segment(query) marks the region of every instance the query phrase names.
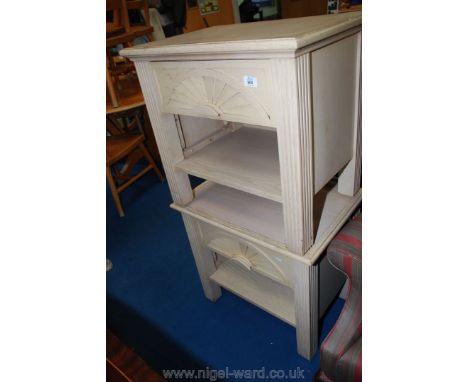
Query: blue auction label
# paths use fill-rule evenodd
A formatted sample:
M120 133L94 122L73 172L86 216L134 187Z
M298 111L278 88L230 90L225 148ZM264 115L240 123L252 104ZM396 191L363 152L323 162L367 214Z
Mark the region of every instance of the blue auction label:
M257 78L253 76L247 75L246 75L243 77L244 81L244 86L248 87L252 87L256 88L257 86Z

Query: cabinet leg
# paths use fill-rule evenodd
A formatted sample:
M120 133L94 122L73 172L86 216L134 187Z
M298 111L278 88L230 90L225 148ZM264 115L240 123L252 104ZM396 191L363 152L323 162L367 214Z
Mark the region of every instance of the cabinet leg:
M297 350L300 355L309 360L310 360L318 349L319 336L318 329L319 314L318 307L318 266L309 266L303 263L295 265L295 276L294 291L295 305Z
M198 228L197 224L192 217L183 214L182 216L189 239L198 272L205 296L210 300L214 302L222 295L221 288L209 278L216 270L214 260L210 250L203 244L200 230Z

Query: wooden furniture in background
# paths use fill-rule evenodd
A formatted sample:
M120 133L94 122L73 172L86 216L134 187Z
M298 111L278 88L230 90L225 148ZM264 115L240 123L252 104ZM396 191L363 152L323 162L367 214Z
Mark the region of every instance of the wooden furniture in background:
M155 139L153 130L150 121L141 89L137 79L133 79L124 83L118 108L112 106L110 97L107 99L106 110L106 118L109 129L115 129L113 134L121 134L128 129L127 123L130 118L137 123L138 130L145 136L145 144L154 160L160 162L160 157L158 148Z
M363 10L362 9L362 4L351 4L353 3L349 0L343 1L345 0L340 0L339 2L338 9L338 13L354 12Z
M328 12L328 0L281 0L281 18L285 19L288 18L293 18L309 16L322 15L326 15Z
M208 26L222 25L231 24L235 23L235 19L232 0L219 0L219 12L216 12L202 16L200 13L199 7L189 7L187 3L186 8L186 24L183 29L185 34L197 30L201 29L206 28L205 19Z
M153 28L150 23L150 17L148 4L148 0L106 0L106 11L112 13L112 21L106 23L106 32L107 36L106 46L114 46L123 42L129 43L138 37L145 36L151 40L152 36ZM129 16L129 10L139 10L141 13L144 21L142 25L131 24Z
M110 101L111 106L114 107L118 107L119 105L119 98L114 86L114 80L111 75L109 69L109 62L107 58L106 59L106 88L108 97Z
M107 115L120 112L145 105L144 99L138 79L130 76L130 77L120 80L122 88L120 92L119 106L113 106L109 96L106 100L106 113Z
M124 344L111 332L107 329L106 334L106 382L166 382L163 378L151 369L134 351Z
M125 216L119 194L148 172L153 170L162 182L164 179L156 164L143 143L144 139L142 134L134 135L123 134L119 135L107 136L106 141L106 175L118 213L121 217ZM135 164L143 157L148 161L148 165L144 168L135 174L132 174ZM119 168L114 165L126 158L125 163Z
M112 20L106 21L106 36L107 38L124 33L126 32L125 26L125 22L124 20L125 14L123 9L122 0L106 0L106 12L112 14Z
M344 277L324 260L323 254L329 243L360 203L361 150L360 81L361 13L356 13L218 26L123 50L121 54L131 58L135 63L174 203L170 205L182 214L205 296L215 302L221 295L221 287L229 290L295 327L298 353L310 359L317 350L319 319L343 285ZM204 178L205 182L192 190L188 174Z
M120 102L121 93L124 91L121 82L122 79L127 79L132 76L136 79L135 69L132 63L126 58L114 54L112 49L120 45L127 46L132 46L135 39L144 36L150 41L153 41L153 28L150 23L150 15L147 0L106 0L106 11L112 14L112 21L106 22L106 81L107 89L112 107L118 107ZM141 12L144 21L143 25L134 25L130 24L129 11L136 10Z
M146 35L151 42L152 38L153 28L150 21L150 14L149 9L148 0L126 0L126 5L127 11L137 10L140 11L143 18L143 24L139 25L140 24L133 24L129 21L128 30L131 33Z

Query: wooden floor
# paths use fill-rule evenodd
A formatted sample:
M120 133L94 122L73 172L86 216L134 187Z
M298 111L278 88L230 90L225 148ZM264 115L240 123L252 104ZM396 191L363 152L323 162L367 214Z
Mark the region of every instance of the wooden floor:
M106 337L106 375L107 373L106 382L166 382L163 378L156 373L131 349L122 343L114 334L107 330Z

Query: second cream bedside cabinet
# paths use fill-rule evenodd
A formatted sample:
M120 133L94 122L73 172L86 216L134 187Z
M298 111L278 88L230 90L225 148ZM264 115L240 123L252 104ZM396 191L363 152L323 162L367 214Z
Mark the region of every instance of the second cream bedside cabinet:
M221 286L296 327L298 353L310 360L318 346L318 323L320 317L343 285L344 278L323 259L327 245L360 203L361 149L360 88L361 58L361 13L341 14L213 27L123 50L121 54L132 59L135 63L174 203L172 207L181 212L205 295L213 302L221 296ZM203 183L192 191L188 174L205 179Z

